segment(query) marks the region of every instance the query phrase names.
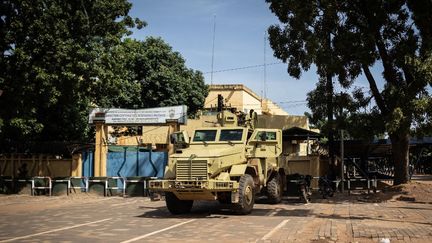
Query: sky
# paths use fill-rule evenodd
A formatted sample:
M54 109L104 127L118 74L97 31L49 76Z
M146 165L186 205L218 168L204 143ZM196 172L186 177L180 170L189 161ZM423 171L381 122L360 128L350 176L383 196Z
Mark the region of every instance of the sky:
M147 22L148 26L140 30L134 30L132 38L142 40L150 36L158 36L172 46L173 50L179 52L186 61L187 67L203 72L206 84L244 84L260 96L265 96L280 106L291 115L303 115L305 111L309 111L306 104L307 93L313 90L318 79L314 69L302 74L301 79L296 79L289 76L286 70L287 66L273 56L273 52L265 38L268 27L274 24L278 24L278 19L269 9L267 3L263 0L184 0L180 1L170 0L133 0L130 15L141 19ZM266 66L266 74L264 79L264 67L259 67L226 71L225 70L265 64L280 63ZM213 81L211 79L213 33L215 33L214 50ZM213 30L216 21L215 32Z

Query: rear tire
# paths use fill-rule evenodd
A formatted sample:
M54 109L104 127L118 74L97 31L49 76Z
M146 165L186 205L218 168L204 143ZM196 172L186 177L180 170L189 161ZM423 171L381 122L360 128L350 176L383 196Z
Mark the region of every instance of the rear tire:
M178 199L174 193L170 192L165 192L165 197L166 205L171 214L175 215L188 213L190 212L193 205L193 200L182 200Z
M279 174L278 174L272 178L267 184L267 192L268 202L272 204L275 204L281 202L282 198L282 193L283 189L281 181L281 178Z
M250 214L253 208L255 199L254 182L252 176L251 176L247 174L241 176L239 183L239 201L235 206L235 211L236 213L245 215L246 214Z

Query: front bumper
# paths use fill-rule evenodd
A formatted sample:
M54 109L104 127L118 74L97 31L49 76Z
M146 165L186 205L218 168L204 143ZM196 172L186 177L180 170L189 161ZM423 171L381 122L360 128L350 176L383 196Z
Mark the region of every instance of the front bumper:
M205 180L204 180L151 180L148 185L148 189L152 191L167 192L171 192L175 194L178 199L183 200L210 200L210 201L218 199L218 192L231 192L232 201L234 202L238 201L238 193L239 183L236 181Z
M213 192L222 191L237 191L239 187L239 183L236 181L231 181L209 180L189 180L191 181L183 180L150 180L148 183L148 189L154 191L170 191L174 192L179 191L191 192L196 191L196 192L205 191L215 191Z

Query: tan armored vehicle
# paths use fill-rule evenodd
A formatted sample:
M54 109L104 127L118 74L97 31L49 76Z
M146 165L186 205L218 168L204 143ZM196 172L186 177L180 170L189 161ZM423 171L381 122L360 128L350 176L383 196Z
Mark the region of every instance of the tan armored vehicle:
M256 113L248 115L244 126L238 126L238 117L229 111L222 111L218 116L220 127L206 127L195 130L188 141L188 136L184 133L174 134L174 142L177 148L175 153L170 156L163 180L155 180L149 181L149 190L165 192L166 204L169 211L173 214L187 213L191 210L194 200L217 200L224 204L231 204L233 209L239 214L249 214L253 208L256 194L265 193L272 204L280 202L285 183L285 173L278 163L278 158L282 150L282 132L278 129L253 129L256 119Z

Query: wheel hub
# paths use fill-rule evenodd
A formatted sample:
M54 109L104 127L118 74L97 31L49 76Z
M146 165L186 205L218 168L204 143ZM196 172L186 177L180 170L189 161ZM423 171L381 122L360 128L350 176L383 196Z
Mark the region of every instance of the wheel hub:
M253 196L252 188L249 186L248 185L245 189L245 197L247 204L250 204L252 202Z

